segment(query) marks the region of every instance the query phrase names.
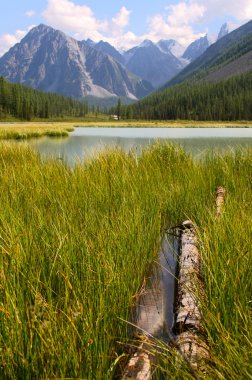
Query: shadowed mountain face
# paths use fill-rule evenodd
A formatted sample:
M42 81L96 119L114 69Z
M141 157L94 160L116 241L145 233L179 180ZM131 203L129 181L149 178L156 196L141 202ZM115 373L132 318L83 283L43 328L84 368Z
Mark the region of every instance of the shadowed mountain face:
M80 98L89 95L101 97L109 97L113 95L124 96L134 99L143 97L153 90L152 85L147 81L141 79L131 73L118 62L114 60L111 56L95 49L86 42L79 42L72 38L68 37L63 33L45 25L40 25L31 30L22 41L9 50L4 56L0 58L0 74L10 81L25 84L44 91L55 92L65 95Z
M117 61L124 65L125 63L125 61L123 55L111 45L107 42L103 41L99 41L99 42L93 45L93 46L95 49L100 51L111 56L112 57Z
M90 40L86 42L97 50L109 55L122 64L132 73L151 82L154 87L158 87L167 81L167 79L171 78L179 72L185 65L185 60L181 60L180 58L184 49L174 40L161 40L155 44L152 41L146 40L139 45L125 52L121 53L108 43L103 41L96 43Z

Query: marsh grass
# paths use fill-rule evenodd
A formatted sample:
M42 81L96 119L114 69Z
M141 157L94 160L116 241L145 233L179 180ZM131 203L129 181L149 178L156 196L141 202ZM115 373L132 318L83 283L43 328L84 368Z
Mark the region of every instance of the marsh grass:
M0 124L0 139L5 140L14 139L19 140L23 140L45 136L56 137L64 137L68 136L69 132L74 131L74 123L63 123L65 122L59 123L55 122L47 123L38 123L34 122L26 123L20 123L16 122L18 123Z
M52 160L44 161L28 147L0 143L0 324L1 328L0 353L0 378L7 379L77 378L90 379L113 379L127 346L123 344L128 338L128 324L124 322L131 319L130 309L140 290L145 277L158 254L160 237L165 226L179 223L188 217L194 220L199 229L207 303L203 303L204 322L212 352L211 362L209 366L209 378L222 379L250 378L251 365L249 361L249 329L251 283L249 275L251 266L251 187L252 155L251 151L224 156L208 156L205 161L195 162L177 146L157 144L142 152L140 156L115 149L99 154L94 160L78 164L72 169L59 162ZM159 366L166 375L175 379L188 379L193 378L185 362L178 371L175 365L175 356L165 347L163 351L158 348ZM228 193L224 216L220 222L216 223L213 190L219 184L226 186Z

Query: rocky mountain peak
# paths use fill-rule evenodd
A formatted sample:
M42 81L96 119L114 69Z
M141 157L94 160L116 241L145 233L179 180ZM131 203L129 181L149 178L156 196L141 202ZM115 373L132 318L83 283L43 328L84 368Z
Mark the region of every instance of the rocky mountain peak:
M121 96L125 96L134 99L147 95L153 89L150 83L139 78L129 72L120 63L116 61L109 55L95 49L84 41L78 41L71 37L67 36L62 32L42 24L33 29L17 44L7 52L4 56L0 58L0 74L10 81L25 84L39 90L59 93L68 96L72 96L76 98L82 98L87 95L102 97Z
M224 23L221 27L221 28L218 35L217 40L218 40L225 36L229 33L229 28L228 23Z
M194 61L197 58L205 52L206 50L210 45L207 35L205 35L205 36L198 39L191 43L185 51L182 57L182 58L186 59L190 62Z
M162 39L163 40L158 41L157 45L159 49L163 52L167 54L171 53L176 57L178 58L182 56L185 50L178 42L173 39L166 40Z
M146 39L137 47L140 48L147 48L155 46L155 45L151 40L147 39Z

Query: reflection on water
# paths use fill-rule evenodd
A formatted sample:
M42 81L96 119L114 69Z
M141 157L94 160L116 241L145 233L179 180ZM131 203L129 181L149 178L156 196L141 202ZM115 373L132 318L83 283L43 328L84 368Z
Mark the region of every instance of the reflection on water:
M173 139L182 138L197 138L226 137L224 138L231 137L237 138L242 137L252 137L252 128L110 128L104 128L84 127L82 128L76 128L71 134L71 136L80 136L112 137L131 138L151 138L149 139L158 138L162 139L165 138Z
M159 255L158 264L154 267L146 288L144 293L140 298L139 303L137 306L136 326L138 327L140 333L143 332L147 333L157 338L162 338L167 342L169 339L168 331L171 332L174 320L174 303L175 277L177 262L178 241L175 239L166 238L163 243Z
M174 138L126 137L92 136L87 135L81 136L77 136L73 135L68 138L55 138L45 137L38 139L33 139L28 142L31 146L41 153L43 156L50 157L50 156L63 158L68 164L73 165L78 160L84 160L94 156L98 152L105 149L107 147L119 147L124 150L127 151L134 149L138 152L143 148L153 143L158 140L163 141L168 141L179 144L188 152L192 153L194 157L200 157L204 154L206 150L223 151L229 150L238 147L252 147L252 137L242 138L219 137L190 138Z

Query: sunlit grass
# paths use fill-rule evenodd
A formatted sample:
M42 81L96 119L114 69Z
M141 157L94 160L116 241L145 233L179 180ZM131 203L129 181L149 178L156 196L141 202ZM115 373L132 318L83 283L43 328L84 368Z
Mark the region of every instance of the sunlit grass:
M69 132L74 131L74 123L35 123L29 122L31 123L20 123L0 124L0 139L8 139L25 140L30 138L34 138L44 136L58 137L63 136L68 136Z
M0 322L1 329L0 346L0 378L13 379L72 378L95 379L113 379L117 370L120 356L126 349L122 343L128 339L128 324L123 321L130 320L130 307L134 302L146 274L157 256L163 228L171 224L177 224L190 217L198 227L203 264L206 300L203 305L204 322L211 348L211 361L208 371L208 379L249 379L251 368L249 357L250 350L251 282L249 277L251 265L251 196L252 150L224 156L210 156L200 162L195 162L180 149L170 145L154 145L139 156L114 149L100 154L95 159L84 164L80 163L73 169L53 160L44 161L28 147L1 143L0 148ZM186 365L179 368L175 365L175 357L166 347L158 364L169 379L193 379ZM218 223L215 218L214 195L215 187L220 184L226 187L228 196L223 217Z

